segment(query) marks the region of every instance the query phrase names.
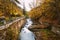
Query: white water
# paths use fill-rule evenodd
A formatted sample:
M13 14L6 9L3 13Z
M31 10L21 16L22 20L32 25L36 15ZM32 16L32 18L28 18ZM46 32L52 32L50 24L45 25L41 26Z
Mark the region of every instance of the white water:
M32 32L27 28L30 27L32 24L32 22L30 18L25 20L27 20L27 21L24 27L25 28L22 28L20 35L20 36L19 40L35 40L35 34L34 36L33 32Z

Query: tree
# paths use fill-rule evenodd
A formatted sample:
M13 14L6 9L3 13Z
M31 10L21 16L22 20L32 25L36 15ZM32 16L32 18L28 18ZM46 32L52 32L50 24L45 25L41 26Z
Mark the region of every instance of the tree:
M49 23L55 26L59 25L60 23L60 0L45 0L47 1L43 1L43 3L39 4L41 5L37 7L32 9L29 13L30 14L28 14L30 18L34 21L35 21L36 24L36 22L43 23Z
M17 6L16 4L9 0L0 0L1 5L0 3L0 9L2 13L5 17L11 17L11 15L18 15L22 16L23 14L22 13L22 9Z

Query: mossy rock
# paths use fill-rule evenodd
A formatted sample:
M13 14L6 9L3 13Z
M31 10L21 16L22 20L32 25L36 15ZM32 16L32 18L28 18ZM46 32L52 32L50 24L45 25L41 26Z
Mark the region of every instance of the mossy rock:
M46 29L40 29L40 31L38 31L34 32L36 37L36 40L60 40L60 36L59 36L51 31L50 31Z

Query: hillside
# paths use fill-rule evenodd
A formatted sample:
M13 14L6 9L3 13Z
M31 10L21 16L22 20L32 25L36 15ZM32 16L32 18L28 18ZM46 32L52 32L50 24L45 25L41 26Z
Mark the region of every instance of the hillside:
M34 32L36 36L36 40L60 40L60 4L60 0L45 0L45 2L44 0L42 4L41 2L41 5L37 7L32 9L29 13L30 14L28 14L30 18L31 18L34 23L31 27L29 27L30 30ZM57 36L58 34L59 36ZM59 32L58 33L58 31L59 31Z
M45 20L49 21L48 20L52 22L52 21L56 20L54 21L59 21L60 19L59 20L60 16L60 7L59 3L60 5L60 0L54 1L56 0L46 0L45 2L44 0L42 4L41 2L41 5L37 7L32 9L29 13L28 15L30 15L28 16L34 20L36 20L41 19L45 21Z
M22 9L17 6L16 4L9 0L0 0L0 18L1 16L10 17L12 15L17 15L22 16L23 14L22 13Z

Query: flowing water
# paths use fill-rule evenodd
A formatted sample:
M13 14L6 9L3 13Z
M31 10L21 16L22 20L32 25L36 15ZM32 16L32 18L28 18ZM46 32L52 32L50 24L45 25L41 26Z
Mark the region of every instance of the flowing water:
M33 23L30 18L26 19L27 22L26 23L24 27L24 29L23 27L20 33L20 36L19 40L35 40L35 36L32 31L31 31L27 28L30 27Z

